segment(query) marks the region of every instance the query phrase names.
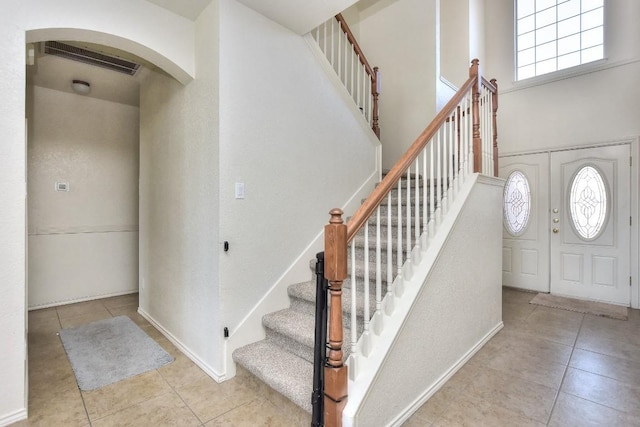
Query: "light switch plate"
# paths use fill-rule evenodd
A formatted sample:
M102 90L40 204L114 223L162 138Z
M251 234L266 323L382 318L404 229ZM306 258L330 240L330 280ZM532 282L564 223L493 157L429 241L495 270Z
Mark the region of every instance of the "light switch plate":
M244 199L245 197L245 188L244 183L238 182L236 183L235 184L235 198L238 199Z

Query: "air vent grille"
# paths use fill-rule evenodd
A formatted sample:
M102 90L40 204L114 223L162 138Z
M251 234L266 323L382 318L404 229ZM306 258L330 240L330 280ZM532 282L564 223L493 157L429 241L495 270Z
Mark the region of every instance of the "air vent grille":
M88 64L127 74L133 76L140 69L140 64L135 63L124 59L107 55L97 52L55 41L48 41L44 43L44 53L58 56Z

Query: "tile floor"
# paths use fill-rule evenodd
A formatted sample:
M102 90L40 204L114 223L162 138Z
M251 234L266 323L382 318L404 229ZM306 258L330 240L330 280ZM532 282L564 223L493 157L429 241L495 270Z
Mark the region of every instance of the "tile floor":
M13 426L278 426L301 425L282 413L277 406L260 396L250 380L240 377L218 384L203 372L137 313L137 294L35 311L29 314L29 353L30 387L29 418ZM629 321L614 320L527 304L534 294L504 288L503 295L504 329L468 362L453 378L406 422L404 426L640 426L640 311L631 309ZM57 333L61 329L116 315L127 315L177 359L172 364L94 391L80 392Z
M503 293L503 314L504 328L488 343L438 392L405 423L404 427L423 426L608 426L640 426L640 310L630 310L629 321L622 321L528 304L535 294L504 288Z

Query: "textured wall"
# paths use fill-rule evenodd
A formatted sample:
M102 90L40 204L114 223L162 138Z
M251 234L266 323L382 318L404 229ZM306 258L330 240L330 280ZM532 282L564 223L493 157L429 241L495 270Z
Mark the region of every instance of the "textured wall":
M98 0L89 3L78 0L51 2L40 0L29 0L17 2L3 2L0 20L0 43L6 59L0 66L0 94L2 98L0 105L0 128L2 135L0 155L0 168L3 178L3 185L0 189L0 276L0 340L5 350L0 354L0 425L26 417L26 375L25 368L26 348L25 325L26 302L26 195L25 82L25 45L27 41L51 39L82 40L110 44L139 54L145 58L162 62L177 76L187 81L191 78L195 62L192 46L194 29L190 21L167 12L143 0L120 1ZM168 27L172 29L172 37L166 37Z
M197 78L186 86L165 75L153 71L142 83L140 91L140 302L141 310L178 341L189 354L214 376L220 376L222 362L218 266L219 237L218 152L218 4L214 2L199 17L196 23Z
M0 168L3 184L0 188L0 340L3 350L0 355L0 424L6 424L26 416L26 376L25 367L26 351L25 320L26 306L25 267L26 233L25 224L26 210L25 189L26 185L25 130L25 48L23 23L27 8L23 2L5 2L0 17L0 47L6 57L1 67L0 92L2 99L0 106Z
M387 425L401 416L416 402L428 394L431 388L481 341L501 324L501 303L502 299L501 276L501 239L502 223L501 218L502 180L490 178L484 181L481 177L473 188L426 281L413 304L410 312L374 380L374 384L370 389L358 411L355 426Z
M549 75L514 83L514 2L510 0L486 1L486 16L491 18L491 25L487 26L486 37L487 59L484 70L486 75L497 79L500 89L500 108L498 114L498 131L501 154L580 145L609 141L640 134L640 104L636 101L640 96L640 88L637 77L640 71L640 28L635 20L640 14L640 2L628 0L606 2L605 25L605 61L597 68L587 74L572 75L568 69L560 72L563 77Z
M305 39L234 1L221 2L220 73L220 239L230 241L230 251L220 254L220 291L225 324L233 334L238 325L318 234L329 218L328 212L332 207L341 207L376 170L376 155L377 143L363 122L325 73ZM234 185L237 181L245 183L246 197L242 200L234 199Z
M29 306L35 307L138 291L137 264L139 129L138 108L43 88L35 86L30 108L28 156ZM70 192L55 191L57 181L69 183Z
M372 66L379 66L381 74L380 115L381 139L383 147L383 168L391 168L435 116L436 106L436 21L436 0L399 0L375 2L372 6L361 11L360 16L358 41Z

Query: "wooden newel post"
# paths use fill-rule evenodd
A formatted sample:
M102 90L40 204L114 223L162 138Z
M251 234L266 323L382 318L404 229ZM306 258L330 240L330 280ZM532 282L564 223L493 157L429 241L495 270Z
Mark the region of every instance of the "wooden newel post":
M480 132L479 95L480 97L479 86L479 59L474 59L470 68L470 76L475 78L472 90L472 129L474 160L474 172L482 172L482 148Z
M496 79L492 79L490 82L494 85L495 91L492 95L492 103L493 107L492 111L493 139L493 151L494 171L494 176L497 177L499 173L498 156L498 140L497 121L498 99L498 85Z
M331 218L324 231L325 239L325 276L329 284L330 310L329 314L328 339L329 352L324 373L325 381L325 394L324 403L325 427L342 426L342 413L347 401L347 368L343 363L343 353L342 349L343 341L342 298L342 285L347 276L347 228L342 219L343 211L339 209L334 209L330 211Z
M373 71L374 73L372 81L372 96L373 100L372 113L372 129L378 138L380 140L379 115L379 111L378 102L379 94L378 90L379 68L374 66Z

